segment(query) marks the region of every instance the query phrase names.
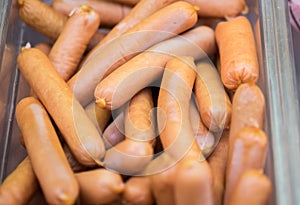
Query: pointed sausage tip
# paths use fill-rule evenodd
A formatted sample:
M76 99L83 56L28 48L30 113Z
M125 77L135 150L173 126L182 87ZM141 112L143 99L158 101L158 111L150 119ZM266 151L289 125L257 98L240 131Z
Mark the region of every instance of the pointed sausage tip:
M100 99L96 99L96 104L101 108L105 108L106 107L106 103L105 98L98 98Z

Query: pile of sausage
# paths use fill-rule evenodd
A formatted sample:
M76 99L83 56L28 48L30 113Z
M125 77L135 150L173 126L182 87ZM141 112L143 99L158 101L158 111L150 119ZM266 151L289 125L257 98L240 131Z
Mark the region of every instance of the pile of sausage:
M16 107L16 119L21 132L20 143L26 148L28 155L0 186L0 204L28 204L40 189L47 204L79 204L184 205L188 204L223 205L266 205L271 195L271 180L263 173L268 145L268 138L262 129L265 109L264 95L256 84L259 77L259 69L255 40L250 21L243 15L249 11L244 0L188 0L184 1L170 0L55 0L49 5L39 0L18 0L19 15L26 24L48 38L50 42L42 42L35 45L25 44L18 56L18 67L31 89L29 96L20 100Z

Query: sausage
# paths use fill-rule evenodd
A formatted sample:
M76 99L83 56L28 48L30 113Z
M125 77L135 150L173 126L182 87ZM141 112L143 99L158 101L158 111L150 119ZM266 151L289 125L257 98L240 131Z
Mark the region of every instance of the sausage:
M173 205L174 199L177 204L197 204L201 203L206 204L213 204L212 198L213 194L212 183L212 173L199 148L194 138L193 131L189 116L191 95L196 75L196 67L191 57L183 57L182 59L174 58L167 63L164 72L158 98L158 106L165 115L158 114L157 118L159 130L162 130L160 134L161 141L164 148L164 152L170 154L173 159L181 159L171 170L176 173L172 176L172 171L158 175L158 179L160 176L168 176L170 181L168 183L164 182L161 186L155 185L163 189L167 184L169 188L166 199L158 193L154 191L157 197L162 198L162 201L169 200ZM198 183L205 181L205 186ZM193 186L193 190L187 189ZM190 177L186 178L187 172ZM190 173L194 173L191 178ZM166 119L164 124L164 119Z
M125 186L122 180L122 177L118 174L102 168L98 168L93 170L81 172L75 174L76 178L78 181L80 188L79 204L91 204L95 205L99 204L109 204L115 201L121 197L121 195L124 191Z
M161 142L165 151L175 158L179 155L183 156L194 142L195 141L192 128L189 117L189 109L192 90L196 74L194 60L192 57L182 57L180 58L174 58L168 61L166 65L162 80L157 103L160 110L157 115L158 130L160 130L160 136ZM188 135L184 133L189 131Z
M214 204L217 205L222 205L225 187L225 177L227 161L228 153L229 132L228 130L224 130L221 137L219 142L215 149L212 153L207 159L212 171L213 178L214 200Z
M109 110L103 109L98 106L94 103L90 103L89 105L85 107L85 111L88 116L92 121L96 127L97 127L99 132L105 134L103 133L111 117L111 111Z
M154 197L152 191L150 177L148 176L143 176L139 177L131 177L125 184L125 188L124 192L122 196L122 204L139 205L141 204L146 205L153 205L154 203Z
M73 9L81 6L82 5L86 5L92 8L98 13L101 18L101 25L105 27L110 27L114 26L119 22L130 12L131 8L128 6L115 3L110 1L92 0L54 0L51 5L53 9L65 15L68 15Z
M175 188L175 197L176 205L197 205L201 204L210 205L214 205L213 200L213 178L211 170L206 160L202 161L196 160L187 160L180 163L174 179L175 180L174 184Z
M232 102L232 115L230 128L230 132L229 143L231 144L235 137L237 132L242 128L246 126L253 126L259 128L263 128L263 123L265 108L265 101L264 96L259 87L254 84L247 83L241 85L234 94Z
M153 108L152 93L150 88L145 88L135 95L129 103L126 109L125 114L125 120L124 124L125 132L126 139L118 144L107 151L104 161L106 165L105 166L111 169L113 169L126 174L138 174L139 172L144 170L147 165L151 160L153 156L154 151L152 146L156 136L155 130L154 117L153 113L151 113Z
M225 204L228 204L228 201L232 195L233 190L242 174L249 169L253 169L262 170L264 167L267 151L268 140L265 134L261 129L254 127L249 127L249 126L241 129L236 135L234 139L233 144L230 144L229 149L228 161L226 171L226 179Z
M239 15L248 13L248 8L246 4L245 0L229 0L231 1L223 0L214 0L207 2L208 1L198 0L185 0L188 2L194 5L199 7L198 15L202 17L215 17L224 18L234 17Z
M239 16L232 20L227 22L222 22L218 23L215 31L216 33L216 40L219 48L221 69L221 78L224 85L230 90L236 90L240 84L249 82L256 83L259 75L259 68L256 50L256 46L254 36L251 25L248 19L243 16Z
M124 120L124 114L122 113L120 113L114 120L104 131L103 136L105 147L107 149L109 149L125 139L125 135Z
M158 0L154 0L150 1L146 0L141 0L118 24L114 26L109 34L97 45L95 50L101 46L105 43L118 37L136 25L141 21L148 17L159 10L160 9L178 0L163 0L165 1Z
M67 21L63 29L58 38L55 42L48 56L50 60L62 78L66 81L76 72L79 63L92 37L96 32L100 24L100 18L98 14L93 11L90 7L83 5L79 8L73 10L72 14Z
M270 179L266 176L259 170L251 170L247 171L242 175L237 183L236 187L234 188L232 196L229 201L228 205L238 205L242 204L247 205L266 205L271 194L272 186Z
M229 98L220 79L219 75L216 69L211 61L205 60L197 63L197 74L195 83L194 88L196 100L199 108L201 118L203 122L209 130L213 132L217 132L224 129L229 128L230 121L231 117L231 103Z
M71 151L79 162L84 165L88 166L97 165L104 155L105 149L101 138L96 128L90 120L82 107L74 97L72 92L68 86L59 75L51 63L47 56L37 49L33 48L23 48L17 59L19 68L23 76L46 108L50 114L63 136Z
M70 79L68 83L73 90L76 97L82 105L85 105L91 101L93 96L94 90L105 74L108 74L127 61L139 52L140 52L159 42L167 39L192 27L197 22L197 15L193 6L185 2L180 1L170 5L158 11L142 21L122 35L121 37L108 44L101 46L94 54L96 55L91 55L90 59L83 64L79 72L78 72Z
M125 120L124 125L126 138L135 141L150 142L148 143L154 144L155 139L156 135L155 130L156 122L155 124L154 118L153 107L152 92L150 88L145 88L139 92L130 100L129 104L126 109L125 114Z
M57 12L52 8L48 5L39 0L18 0L19 10L19 15L24 22L28 25L36 30L40 33L49 38L52 40L58 39L57 38L63 29L64 25L67 20L67 17Z
M175 173L176 175L177 166L175 165L176 166L172 166L168 169L154 175L151 175L151 185L156 204L159 205L173 205L175 204L174 187Z
M31 96L23 99L16 105L16 119L23 136L24 143L34 171L48 203L53 204L74 204L79 192L79 187L74 174L68 162L53 126L47 112L39 101ZM49 174L49 170L51 170L51 174Z
M190 120L193 128L193 132L196 139L196 141L201 150L201 151L204 156L208 156L213 150L213 148L215 145L215 140L216 142L214 135L207 129L203 123L198 110L194 101L192 100L191 99L190 106Z
M151 144L147 142L143 142L135 141L129 139L125 139L125 140L121 142L115 146L106 151L104 160L104 164L105 168L115 171L124 175L137 175L144 170L151 160L153 156L153 148Z
M38 186L38 182L35 175L31 165L30 159L27 156L16 168L14 171L9 174L0 186L0 204L15 204L24 205L28 204L34 195L37 190Z
M95 90L94 95L99 106L108 109L114 109L120 106L126 102L140 90L148 85L156 79L162 76L165 64L174 56L191 56L197 59L214 54L216 49L213 29L208 27L202 26L191 30L183 34L160 43L143 52L130 60L102 80L97 86Z

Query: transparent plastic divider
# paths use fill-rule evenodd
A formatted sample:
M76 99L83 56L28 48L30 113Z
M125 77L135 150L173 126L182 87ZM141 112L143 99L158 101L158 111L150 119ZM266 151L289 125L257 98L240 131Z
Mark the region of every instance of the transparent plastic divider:
M273 158L273 168L272 172L275 177L274 181L275 193L278 205L288 204L293 205L299 204L300 198L300 177L299 173L300 163L299 140L300 132L299 97L297 91L297 85L292 44L291 39L291 30L287 11L287 1L283 0L259 0L261 37L264 72L264 83L268 117L268 122L267 127L268 133L271 137L270 143L272 147L270 151Z

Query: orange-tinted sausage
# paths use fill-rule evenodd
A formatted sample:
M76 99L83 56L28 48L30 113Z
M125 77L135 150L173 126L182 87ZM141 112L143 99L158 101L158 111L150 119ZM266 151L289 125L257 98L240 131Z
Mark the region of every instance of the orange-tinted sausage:
M24 205L28 204L34 195L38 187L38 182L35 175L29 158L27 156L16 168L15 170L8 175L0 186L0 204L15 204Z
M53 9L65 15L68 15L74 9L81 6L82 5L86 5L92 8L98 13L101 18L102 23L101 24L102 26L109 27L115 26L118 23L130 12L131 8L127 6L108 1L98 0L53 0L52 5Z
M264 167L267 151L268 140L265 134L261 129L254 127L244 127L237 133L234 139L232 144L230 144L229 149L228 164L227 162L226 175L225 204L227 204L232 195L233 191L236 186L239 179L246 170L253 169L262 170Z
M92 37L96 32L100 24L100 16L89 7L84 5L72 12L72 15L68 19L62 31L57 39L54 44L48 56L50 60L62 78L66 81L76 72L79 63L86 49L88 44Z
M257 56L256 46L254 36L251 25L248 19L243 16L241 16L227 22L221 22L217 24L216 31L216 40L219 48L221 69L221 78L223 83L228 89L232 90L236 90L240 84L250 82L254 83L257 81L259 74L259 68Z
M88 166L98 164L104 155L105 149L101 138L96 128L86 114L84 110L77 100L74 97L72 92L69 87L59 75L51 63L47 56L37 49L33 48L23 48L18 57L18 64L23 76L46 108L55 122L67 143L71 151L79 162Z
M47 112L39 101L31 96L23 99L16 105L16 118L20 129L22 133L26 149L30 158L34 172L36 175L48 203L53 204L73 204L78 196L79 188L73 172L68 162L61 145L58 137L52 124ZM51 174L49 174L49 170L51 170Z
M66 21L67 21L67 17L57 12L52 8L48 5L39 0L18 0L19 10L19 14L22 20L28 25L47 37L53 40L57 39L63 28Z
M94 170L77 173L75 175L78 181L80 187L80 191L79 202L83 205L87 204L100 205L109 204L115 201L120 198L125 186L122 180L122 177L118 174L102 168L94 169Z
M272 189L272 185L270 179L261 172L263 171L257 170L249 170L244 173L240 178L235 188L234 188L232 196L229 201L228 205L241 205L239 204L248 205L266 205L271 194Z
M216 49L213 29L204 26L200 26L181 35L162 42L152 47L133 58L121 66L106 77L98 84L95 90L94 95L100 107L108 109L114 109L120 106L126 102L140 90L162 76L165 64L174 56L191 56L197 59L206 57L206 55L213 55Z
M142 205L140 204L147 205L153 205L154 203L154 197L152 191L150 177L148 176L143 176L139 177L131 177L125 184L125 188L124 192L122 196L122 203L124 204L137 205Z
M263 123L265 108L265 101L264 96L262 92L258 86L254 84L247 83L241 85L234 94L232 104L232 116L231 120L230 133L229 142L231 145L238 131L244 127L249 126L253 126L259 128L263 128Z
M142 21L122 35L121 37L111 42L100 47L94 54L90 56L90 60L85 61L80 70L70 79L68 83L73 90L74 94L81 104L85 105L92 100L94 91L97 85L103 77L111 72L134 56L157 43L172 37L176 34L183 32L193 26L197 20L197 15L194 7L188 3L180 1L172 4L158 11Z
M231 117L231 103L222 83L219 75L213 63L208 60L197 62L197 74L195 83L194 87L197 104L199 108L201 119L206 126L210 131L217 132L224 129L229 128L230 121Z

